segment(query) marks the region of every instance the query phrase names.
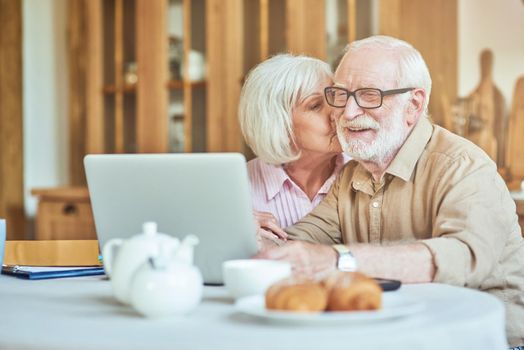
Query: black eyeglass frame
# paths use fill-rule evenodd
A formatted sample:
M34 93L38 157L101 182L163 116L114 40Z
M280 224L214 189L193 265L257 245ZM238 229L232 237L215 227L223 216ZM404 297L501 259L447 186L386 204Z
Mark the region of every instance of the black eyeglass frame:
M353 96L357 104L360 108L367 109L374 109L382 107L384 95L386 96L405 93L411 91L415 89L414 87L406 88L395 89L383 91L377 88L360 88L353 91L350 91L342 87L333 86L329 86L324 89L324 96L328 104L333 107L338 108L345 108L350 97ZM380 101L380 105L373 107L364 107L360 105L356 97L356 93L363 90L371 90L378 91L381 97ZM338 106L330 103L328 97L328 91L335 90L343 91L347 94L346 103L342 106Z

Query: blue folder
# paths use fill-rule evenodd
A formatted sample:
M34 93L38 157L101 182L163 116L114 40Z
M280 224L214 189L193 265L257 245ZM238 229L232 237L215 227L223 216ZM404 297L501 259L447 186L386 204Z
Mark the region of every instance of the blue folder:
M34 280L58 278L73 277L87 276L104 275L105 273L103 267L70 268L37 268L35 271L34 268L21 266L2 266L2 274L8 275L24 279Z

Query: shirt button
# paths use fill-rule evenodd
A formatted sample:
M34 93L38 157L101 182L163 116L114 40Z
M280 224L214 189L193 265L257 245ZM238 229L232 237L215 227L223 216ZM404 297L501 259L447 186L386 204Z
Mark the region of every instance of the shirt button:
M380 205L379 203L375 201L375 202L372 203L372 205L374 208L378 208Z

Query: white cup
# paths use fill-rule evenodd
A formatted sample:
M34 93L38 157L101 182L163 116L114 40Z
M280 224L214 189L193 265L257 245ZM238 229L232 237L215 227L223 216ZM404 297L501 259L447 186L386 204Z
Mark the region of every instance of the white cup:
M0 265L3 264L4 252L5 248L6 234L6 220L4 219L0 219Z
M235 299L253 295L260 295L265 293L268 287L277 281L287 277L291 275L291 265L287 262L271 260L253 259L246 259L244 260L231 260L224 262L222 267L225 287Z

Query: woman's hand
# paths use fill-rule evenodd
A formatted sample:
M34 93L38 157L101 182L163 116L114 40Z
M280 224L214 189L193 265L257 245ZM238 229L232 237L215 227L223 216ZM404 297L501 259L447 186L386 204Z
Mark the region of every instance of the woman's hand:
M287 233L283 229L279 227L277 220L272 213L256 211L253 211L258 228L268 231L272 233L280 239L287 242Z

